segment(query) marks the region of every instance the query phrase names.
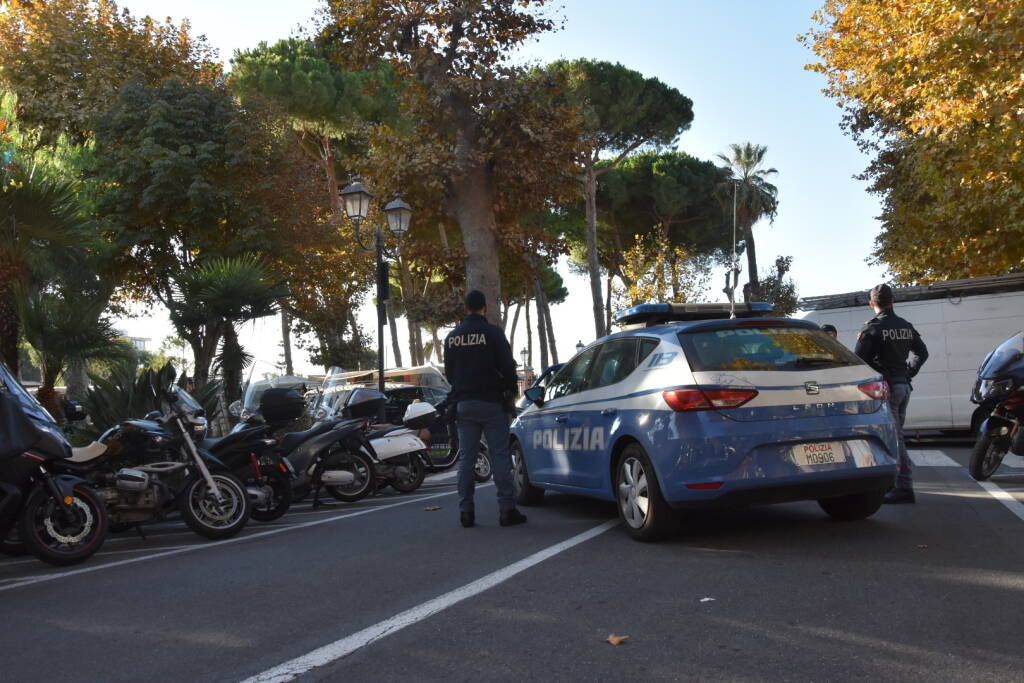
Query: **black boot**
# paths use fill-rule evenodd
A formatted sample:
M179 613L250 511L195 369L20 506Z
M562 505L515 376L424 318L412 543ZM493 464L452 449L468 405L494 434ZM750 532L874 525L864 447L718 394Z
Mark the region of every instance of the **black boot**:
M465 528L470 528L474 526L475 522L475 513L472 511L464 511L460 513L460 519L461 525Z
M911 504L915 503L915 495L913 489L907 488L894 488L887 493L884 500L884 503L889 504Z
M501 512L499 518L499 522L500 526L511 526L524 523L527 521L527 517L520 512L515 508L510 508L512 509Z

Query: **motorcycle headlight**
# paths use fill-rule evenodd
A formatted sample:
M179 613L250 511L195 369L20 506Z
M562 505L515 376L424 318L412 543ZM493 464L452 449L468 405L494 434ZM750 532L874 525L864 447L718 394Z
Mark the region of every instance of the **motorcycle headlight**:
M998 399L1010 394L1013 390L1013 380L1009 379L1005 379L996 381L988 380L983 380L980 392L985 399Z
M207 419L203 417L196 417L192 419L192 426L191 435L194 441L202 441L207 433L208 423Z

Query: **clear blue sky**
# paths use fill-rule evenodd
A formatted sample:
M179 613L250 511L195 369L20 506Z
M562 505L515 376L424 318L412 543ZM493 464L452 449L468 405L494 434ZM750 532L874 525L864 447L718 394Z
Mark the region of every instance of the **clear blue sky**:
M840 110L820 92L824 79L803 69L813 56L795 38L812 26L811 17L821 0L758 1L754 0L565 0L559 13L566 19L564 30L529 43L523 49L520 58L544 63L557 58L586 57L618 62L674 86L694 101L695 120L690 130L680 137L679 149L710 160L730 144L747 141L768 146L767 163L780 171L773 182L779 187L780 209L773 226L761 223L754 229L761 268L767 268L778 254L794 256L793 275L802 297L868 288L881 281L885 269L865 264L878 230L878 203L853 176L863 170L868 161L839 129ZM196 32L205 34L227 63L234 50L288 36L298 24L307 23L318 3L314 0L294 0L285 3L260 0L126 0L120 4L138 15L189 17ZM567 358L578 338L592 340L588 284L582 279L563 273L570 291L569 301L554 312L560 356ZM270 322L243 330L259 357L272 361L277 354ZM137 321L124 324L130 332L160 340L167 332L165 320ZM375 329L373 309L367 306L359 316L367 330ZM722 276L717 274L707 300L721 300ZM519 347L525 330L518 331Z

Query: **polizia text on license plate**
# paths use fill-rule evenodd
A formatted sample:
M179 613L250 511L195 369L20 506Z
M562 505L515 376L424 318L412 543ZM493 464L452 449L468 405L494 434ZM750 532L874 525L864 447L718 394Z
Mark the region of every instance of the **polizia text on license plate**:
M802 467L833 464L845 462L847 455L841 443L833 442L801 444L792 447L792 453L795 464Z

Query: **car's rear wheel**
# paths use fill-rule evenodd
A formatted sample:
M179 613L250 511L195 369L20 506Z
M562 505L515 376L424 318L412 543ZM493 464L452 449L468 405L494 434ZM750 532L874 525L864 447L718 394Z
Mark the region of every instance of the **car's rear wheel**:
M846 521L851 521L864 519L874 514L882 505L887 491L882 489L818 500L819 506L831 517Z
M510 454L512 461L513 471L514 498L517 505L529 506L540 504L543 498L544 490L534 486L530 482L525 461L520 443L514 439L510 446Z
M654 469L646 453L640 445L635 443L627 445L620 457L616 468L615 487L619 513L630 536L638 541L652 541L664 539L678 530L679 516L666 502L661 492Z

